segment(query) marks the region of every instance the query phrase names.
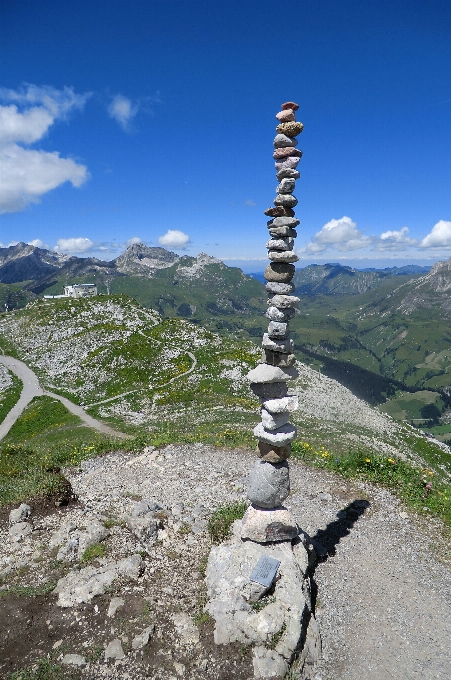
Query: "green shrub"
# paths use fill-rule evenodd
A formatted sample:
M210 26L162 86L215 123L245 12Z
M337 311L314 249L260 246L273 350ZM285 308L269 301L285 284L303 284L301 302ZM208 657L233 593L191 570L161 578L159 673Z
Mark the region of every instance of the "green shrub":
M209 521L208 526L208 532L213 543L218 544L227 539L230 532L231 526L236 519L242 519L247 508L247 504L243 502L236 502L219 508L214 512Z

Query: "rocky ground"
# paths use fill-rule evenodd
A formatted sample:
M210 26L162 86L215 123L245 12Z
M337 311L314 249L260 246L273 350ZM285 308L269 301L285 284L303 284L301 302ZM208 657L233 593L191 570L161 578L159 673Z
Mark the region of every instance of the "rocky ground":
M138 455L117 452L83 463L81 469L66 472L79 501L58 508L30 503L31 515L25 507L14 515L11 527L7 511L1 515L0 596L0 677L37 664L62 667L61 678L235 679L251 680L254 676L251 651L243 644L214 645L213 622L204 611L206 592L204 574L211 543L207 531L207 519L216 508L244 498L245 481L255 458L253 452L215 449L199 445L146 449ZM323 655L311 680L382 680L395 677L401 680L447 678L451 676L451 576L445 561L451 556L443 542L440 523L413 517L387 492L362 483L349 482L293 461L291 465L292 492L287 503L303 530L311 535L321 556L314 572L315 607L323 644Z

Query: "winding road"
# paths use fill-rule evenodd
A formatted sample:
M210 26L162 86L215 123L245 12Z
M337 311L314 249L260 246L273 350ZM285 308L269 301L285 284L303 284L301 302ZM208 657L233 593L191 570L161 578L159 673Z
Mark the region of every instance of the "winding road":
M0 355L0 362L17 376L23 383L23 388L19 400L0 425L0 441L4 438L19 417L34 397L45 395L58 400L72 413L80 418L86 426L108 435L120 438L128 438L128 435L118 431L88 415L81 406L75 404L65 397L49 391L43 390L36 375L26 364L19 360L8 356Z

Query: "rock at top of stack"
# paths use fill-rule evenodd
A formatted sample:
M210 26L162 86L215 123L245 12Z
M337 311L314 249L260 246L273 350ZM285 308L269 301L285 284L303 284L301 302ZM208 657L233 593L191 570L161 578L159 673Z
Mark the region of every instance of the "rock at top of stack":
M295 111L299 109L299 105L297 103L293 102L286 102L281 105L281 109L283 110L287 110L291 109L291 110Z

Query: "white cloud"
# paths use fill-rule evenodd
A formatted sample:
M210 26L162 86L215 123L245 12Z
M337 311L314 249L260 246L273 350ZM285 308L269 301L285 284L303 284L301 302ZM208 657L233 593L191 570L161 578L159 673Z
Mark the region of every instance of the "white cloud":
M174 248L179 249L185 249L190 243L190 239L188 235L179 230L168 230L166 234L158 238L158 242L160 245Z
M138 237L131 237L125 242L125 246L128 247L131 245L144 242Z
M82 108L91 93L76 95L71 87L60 90L48 87L27 86L17 91L0 88L0 100L8 104L0 106L0 213L21 211L30 203L38 203L41 196L65 182L70 181L74 187L80 186L88 177L87 167L67 158L61 158L58 152L49 152L24 148L24 145L29 145L43 138L52 124L58 119L65 119L72 110Z
M429 234L421 241L420 246L422 248L446 248L451 247L451 221L440 220L440 221L436 223Z
M254 207L256 206L256 202L255 201L251 199L247 199L244 203L245 206L248 207Z
M376 250L383 251L392 250L390 251L401 250L417 245L418 241L409 237L409 227L403 227L399 230L390 230L382 233L375 247Z
M44 242L40 239L35 239L29 242L26 244L31 245L37 248L46 249L50 249L50 247L48 244L44 244Z
M349 217L343 216L340 220L333 219L323 226L323 227L305 247L299 251L307 254L320 254L324 252L328 249L335 249L341 252L349 252L367 247L371 244L373 240L371 236L367 236L357 229L356 224Z
M125 130L129 130L129 125L131 121L138 112L138 104L133 104L131 100L119 94L117 94L108 107L108 114Z
M57 244L53 250L57 252L82 253L94 250L98 247L97 244L92 241L88 238L82 237L74 237L72 238L61 238L57 240Z

